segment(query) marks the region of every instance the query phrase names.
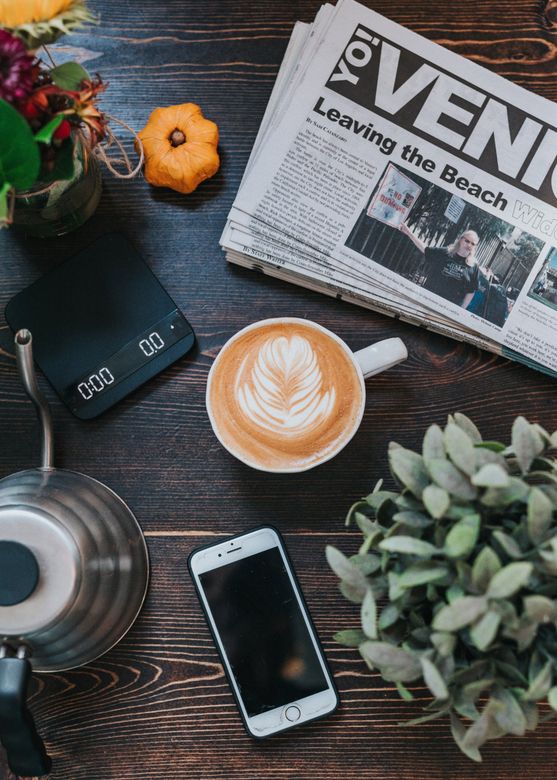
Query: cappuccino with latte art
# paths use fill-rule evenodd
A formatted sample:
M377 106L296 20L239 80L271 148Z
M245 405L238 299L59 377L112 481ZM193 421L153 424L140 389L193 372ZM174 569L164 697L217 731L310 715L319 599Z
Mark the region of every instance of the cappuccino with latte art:
M220 441L233 455L254 468L272 472L294 472L306 470L331 458L352 438L360 423L364 408L365 390L362 371L353 353L336 335L316 324L298 318L282 318L262 321L240 331L221 350L210 372L207 389L207 407L213 428Z

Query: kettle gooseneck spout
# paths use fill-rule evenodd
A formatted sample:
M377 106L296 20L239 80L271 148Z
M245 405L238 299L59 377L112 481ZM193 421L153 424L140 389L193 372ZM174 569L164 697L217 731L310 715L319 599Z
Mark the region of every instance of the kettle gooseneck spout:
M21 329L15 334L15 352L19 373L26 393L35 405L41 428L41 461L40 468L49 469L53 468L53 456L54 452L52 420L49 405L39 388L33 361L32 334L28 329Z

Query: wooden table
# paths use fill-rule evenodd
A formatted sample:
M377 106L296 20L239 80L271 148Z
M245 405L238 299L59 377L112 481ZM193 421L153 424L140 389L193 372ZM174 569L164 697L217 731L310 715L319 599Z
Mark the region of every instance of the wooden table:
M0 238L0 310L16 292L99 235L117 228L130 236L190 320L199 338L196 350L99 419L84 424L71 416L47 387L55 421L57 464L94 476L116 490L134 509L148 538L153 577L144 610L125 640L98 662L72 672L34 677L32 707L54 761L53 780L168 780L292 778L414 780L449 778L555 778L557 725L548 723L527 739L505 738L484 748L484 765L471 764L454 746L445 720L406 730L397 724L419 714L419 706L402 702L393 687L368 671L356 652L334 644L332 633L358 624L358 609L342 599L323 555L326 542L355 552L359 535L343 526L347 507L387 473L386 450L390 439L418 448L425 428L459 409L473 418L489 438L505 440L519 412L551 429L557 427L554 380L522 366L349 305L226 264L217 242L238 186L295 19L312 20L319 0L279 1L223 0L117 3L99 0L91 4L103 15L99 28L63 40L89 58L85 64L111 82L102 106L139 129L155 106L194 101L221 127L222 170L190 197L150 188L142 178L127 182L105 176L104 194L96 215L78 231L61 239L38 241L5 232ZM338 332L354 349L393 334L405 338L411 355L406 363L372 381L363 425L353 442L336 459L311 472L286 478L254 472L228 456L212 435L204 404L205 383L212 360L228 337L252 320L283 315L309 317ZM244 732L186 570L186 558L194 547L270 520L284 533L340 691L342 706L333 717L262 742L252 741ZM557 3L531 0L479 0L442 4L435 0L375 0L372 7L410 28L553 100L557 97L556 60ZM36 417L17 379L11 335L3 319L0 323L0 477L38 462ZM0 778L11 777L0 759Z

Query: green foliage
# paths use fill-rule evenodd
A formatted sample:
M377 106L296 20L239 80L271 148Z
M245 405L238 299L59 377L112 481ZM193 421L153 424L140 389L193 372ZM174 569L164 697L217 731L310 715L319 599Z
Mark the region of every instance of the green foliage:
M38 148L28 124L19 112L4 100L0 98L0 136L2 142L0 146L0 185L7 183L19 189L25 189L33 184L38 173L40 164Z
M400 491L384 491L380 481L372 493L352 506L346 524L355 521L364 538L357 554L349 558L331 546L327 548L328 562L340 579L341 592L360 607L360 627L339 632L335 638L346 646L357 648L368 667L395 684L403 700L413 699L405 684L422 679L434 698L425 715L407 724L414 725L449 714L454 741L471 760L481 761L480 747L487 741L507 734L520 735L536 728L539 718L538 703L546 700L552 710L557 710L557 463L550 455L557 444L557 436L519 416L513 424L511 446L483 440L476 426L461 413L450 417L445 430L433 424L426 433L420 455L392 442L389 448L389 466Z
M49 144L52 140L53 135L63 121L64 117L63 115L57 115L40 129L34 136L36 141L46 144Z
M88 72L83 66L76 62L70 61L55 67L50 70L50 75L54 83L60 88L65 90L78 91L83 81L91 78Z
M34 183L38 175L40 166L40 158L38 145L27 122L20 113L4 100L0 98L0 224L6 220L8 215L8 199L12 189L26 189Z

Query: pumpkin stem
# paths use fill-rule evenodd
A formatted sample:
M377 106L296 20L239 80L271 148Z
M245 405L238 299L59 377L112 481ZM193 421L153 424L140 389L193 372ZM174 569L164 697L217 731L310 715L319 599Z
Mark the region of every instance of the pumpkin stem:
M180 130L176 128L170 135L170 141L173 147L176 147L186 142L186 137L184 133Z

